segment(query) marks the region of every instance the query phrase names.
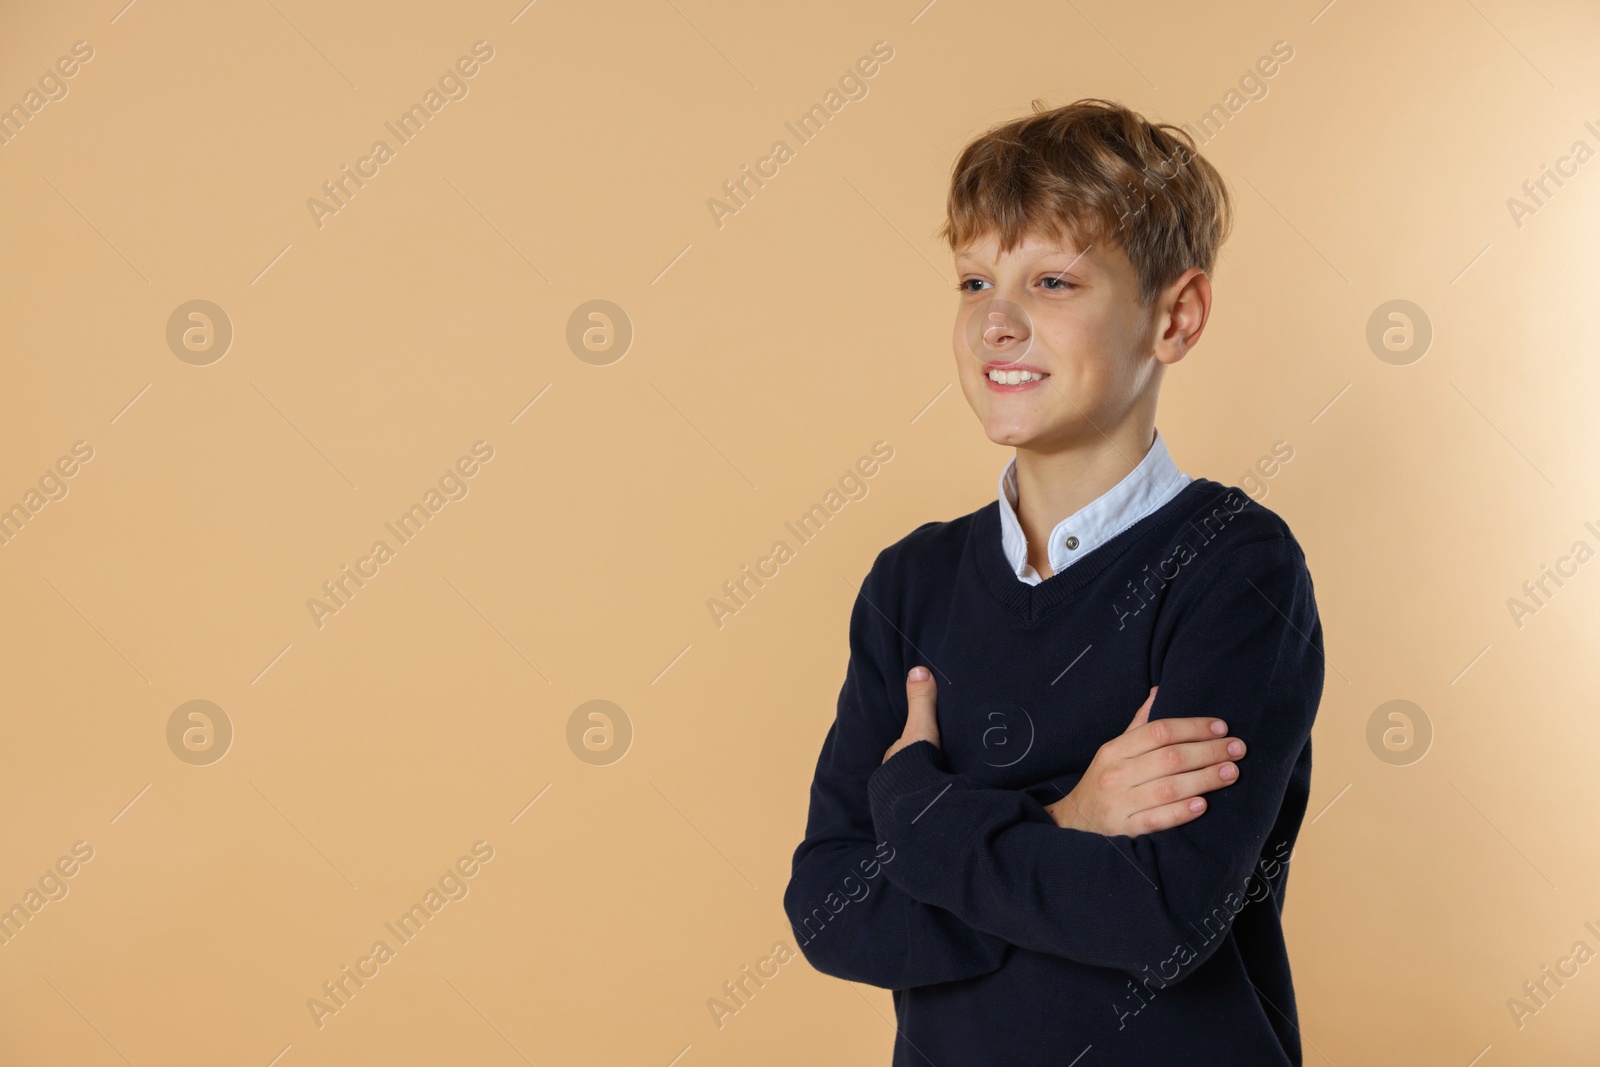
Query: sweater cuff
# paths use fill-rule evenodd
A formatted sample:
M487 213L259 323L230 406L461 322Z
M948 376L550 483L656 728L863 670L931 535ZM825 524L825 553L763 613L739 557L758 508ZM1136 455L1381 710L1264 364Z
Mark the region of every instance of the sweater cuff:
M970 805L963 807L946 795L966 792L971 786L965 775L950 773L942 748L925 739L904 747L869 775L868 788L871 815L877 840L894 848L892 866L885 866L885 877L913 898L954 912L951 881L952 868L965 853L972 837L983 825Z
M901 801L909 795L925 790L931 798L955 777L950 773L941 748L930 741L920 740L901 749L870 774L868 781L869 810L879 842L888 842L898 817L905 817Z
M869 798L873 806L899 795L939 783L950 775L941 748L929 741L920 740L903 748L872 772L868 781Z

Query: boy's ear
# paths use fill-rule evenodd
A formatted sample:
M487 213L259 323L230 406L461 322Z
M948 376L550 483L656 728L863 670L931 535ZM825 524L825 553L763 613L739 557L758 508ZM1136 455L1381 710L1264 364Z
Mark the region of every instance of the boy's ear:
M1173 364L1180 360L1197 344L1208 318L1212 295L1208 276L1199 268L1189 268L1155 299L1158 310L1154 354L1163 364Z

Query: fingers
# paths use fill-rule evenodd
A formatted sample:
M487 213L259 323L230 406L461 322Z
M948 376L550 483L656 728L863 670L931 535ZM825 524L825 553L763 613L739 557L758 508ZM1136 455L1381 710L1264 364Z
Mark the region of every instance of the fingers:
M1116 739L1118 755L1125 759L1130 759L1163 747L1181 743L1213 740L1226 733L1227 725L1222 720L1210 717L1174 717L1145 722L1141 726L1132 727Z
M1123 836L1136 837L1144 834L1157 832L1194 821L1206 811L1206 805L1202 797L1159 805L1136 813L1128 818L1118 833Z
M908 673L906 684L908 707L908 716L904 734L908 738L926 738L937 743L939 735L936 711L936 684L929 669L918 665Z
M1224 763L1244 756L1248 750L1246 744L1239 738L1222 738L1210 740L1171 744L1151 751L1127 761L1123 779L1129 788L1186 772Z
M1158 687L1152 687L1149 694L1144 702L1136 712L1125 733L1144 725L1147 721Z
M1203 794L1231 785L1239 779L1240 769L1233 762L1223 762L1179 774L1166 776L1129 789L1128 797L1130 806L1138 809L1151 808L1174 803L1183 803L1199 797Z
M927 740L937 746L940 742L936 711L936 686L931 674L926 667L916 666L908 672L906 683L908 711L906 723L901 737L886 751L882 762L886 762L901 749L921 740Z

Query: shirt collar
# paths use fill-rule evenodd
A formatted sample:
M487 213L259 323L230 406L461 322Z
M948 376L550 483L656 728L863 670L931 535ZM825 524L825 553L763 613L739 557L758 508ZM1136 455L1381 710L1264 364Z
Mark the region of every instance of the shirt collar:
M1140 463L1111 489L1056 525L1050 533L1048 556L1052 570L1056 574L1172 499L1192 478L1178 469L1157 429L1152 445ZM1016 459L1014 454L1000 474L998 490L1003 549L1018 579L1033 585L1043 580L1027 560L1027 541L1016 513L1017 502Z

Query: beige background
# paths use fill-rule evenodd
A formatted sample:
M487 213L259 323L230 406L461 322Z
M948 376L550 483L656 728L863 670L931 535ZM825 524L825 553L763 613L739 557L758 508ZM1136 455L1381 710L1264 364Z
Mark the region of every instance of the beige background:
M1519 1029L1506 1003L1600 925L1594 684L1600 566L1585 567L1519 629L1505 602L1600 524L1592 307L1600 226L1600 163L1589 162L1519 227L1506 202L1600 123L1600 14L1580 3L1017 4L828 2L757 9L702 0L354 5L113 1L5 7L0 104L18 102L79 39L95 54L0 152L5 382L0 398L0 505L11 507L79 440L95 454L0 552L5 742L0 748L0 906L20 901L79 840L94 854L0 952L0 1059L7 1064L885 1064L894 1035L889 993L820 976L798 957L719 1029L706 1002L791 935L780 904L815 762L844 672L849 605L874 554L918 524L985 505L1002 463L952 386L953 271L937 240L950 162L969 137L1043 99L1111 96L1169 122L1195 122L1279 39L1295 54L1205 147L1238 200L1205 341L1167 380L1159 424L1183 470L1236 484L1282 440L1295 454L1255 495L1290 521L1313 567L1329 657L1310 812L1295 855L1287 921L1308 1065L1587 1063L1600 1037L1600 965L1587 965ZM895 457L744 609L717 629L705 605L880 439ZM305 204L480 39L495 56L337 215L316 226ZM305 605L480 439L495 457L320 630ZM495 857L320 1030L306 1005L479 840ZM220 304L236 331L226 356L205 367L179 361L164 339L173 310L195 298ZM636 331L624 359L594 367L567 348L568 316L595 298L616 302ZM1435 731L1426 759L1396 767L1368 748L1367 719L1389 699L1415 701ZM221 706L236 732L224 759L195 767L167 747L168 717L195 698ZM1419 304L1435 330L1424 358L1396 367L1367 347L1367 319L1391 298ZM635 731L625 759L594 767L568 748L568 718L593 698L617 703ZM895 54L813 142L799 147L784 128L881 39ZM783 137L796 156L719 230L705 203Z

